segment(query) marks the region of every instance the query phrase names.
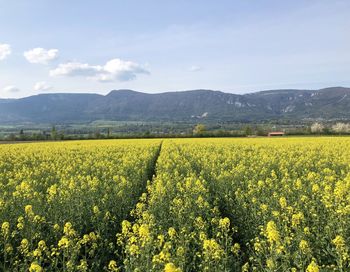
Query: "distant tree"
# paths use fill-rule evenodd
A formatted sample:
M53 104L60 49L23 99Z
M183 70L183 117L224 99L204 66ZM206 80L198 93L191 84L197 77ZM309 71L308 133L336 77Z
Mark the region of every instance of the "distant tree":
M101 134L99 130L97 129L94 134L94 138L98 139L101 138Z
M252 135L253 133L251 126L247 126L244 128L244 132L246 136Z
M19 133L19 139L21 140L25 140L25 135L23 129L21 129Z
M312 133L311 128L310 126L306 126L308 127L304 128L306 134L311 134Z
M13 133L12 133L8 136L8 140L10 141L14 141L17 140L16 137L17 136Z
M57 138L57 131L55 126L52 126L51 133L51 138L52 140L56 140Z
M324 131L325 127L323 124L317 122L311 125L311 132L314 133L322 133Z
M40 133L40 136L43 138L41 139L48 140L50 136L50 134L45 131L42 131L42 133ZM36 134L37 133L33 133L32 136L32 138L35 138Z
M337 124L336 122L336 124L332 126L332 131L336 133L342 134L343 133L350 133L350 124L347 124L338 122Z
M228 136L229 133L226 131L222 129L218 129L220 130L215 131L214 136L217 137L221 137Z
M65 136L63 131L62 130L59 134L58 132L57 138L60 140L64 140Z
M197 124L193 130L193 135L200 136L198 135L203 135L206 131L206 126L202 124Z
M258 127L256 133L258 136L266 136L267 134L267 133L262 127Z
M325 126L323 130L323 133L327 135L331 134L331 128L326 126Z

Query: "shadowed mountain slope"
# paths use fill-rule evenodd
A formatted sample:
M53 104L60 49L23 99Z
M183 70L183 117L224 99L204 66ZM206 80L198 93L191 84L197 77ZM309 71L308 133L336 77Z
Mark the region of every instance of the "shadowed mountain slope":
M148 121L194 121L198 120L217 121L258 121L276 119L289 119L293 120L312 119L350 119L350 88L333 87L317 90L272 90L240 95L208 90L199 90L176 92L169 92L154 94L143 93L130 90L115 90L106 95L69 93L47 94L42 94L19 99L0 99L0 123L18 123L22 122L45 123L64 123L87 122L97 120Z

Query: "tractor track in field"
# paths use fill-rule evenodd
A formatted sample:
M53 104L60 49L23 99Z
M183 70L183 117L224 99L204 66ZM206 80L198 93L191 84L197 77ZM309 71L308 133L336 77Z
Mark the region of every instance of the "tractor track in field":
M157 162L161 152L163 143L163 140L162 140L159 145L158 150L156 152L152 161L151 167L150 167L148 175L148 181L153 181L153 180L156 176L156 172Z

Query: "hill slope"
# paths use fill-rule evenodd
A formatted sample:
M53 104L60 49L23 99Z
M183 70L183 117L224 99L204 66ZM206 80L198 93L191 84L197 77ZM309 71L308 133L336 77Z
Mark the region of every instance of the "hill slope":
M88 94L44 94L18 99L0 99L0 123L18 123L22 122L45 123L63 123L86 122L97 120L150 121L195 121L199 119L210 121L256 121L278 119L289 119L293 120L310 119L345 119L350 120L350 88L334 87L318 90L272 90L240 95L208 90L198 90L178 92L170 92L155 94L150 94L127 90L121 90L111 91L108 95Z

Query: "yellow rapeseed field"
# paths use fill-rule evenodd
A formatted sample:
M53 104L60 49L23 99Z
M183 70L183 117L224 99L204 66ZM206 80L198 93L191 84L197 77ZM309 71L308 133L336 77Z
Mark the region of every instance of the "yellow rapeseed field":
M0 270L7 271L244 271L350 271L350 138L326 138L194 139L77 141L73 142L37 143L0 146Z

